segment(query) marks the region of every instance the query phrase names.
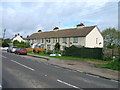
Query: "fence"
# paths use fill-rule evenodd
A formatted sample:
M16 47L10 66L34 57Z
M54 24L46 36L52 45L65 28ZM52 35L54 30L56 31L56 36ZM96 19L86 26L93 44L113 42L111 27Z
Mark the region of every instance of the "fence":
M112 49L104 48L103 50L104 56L102 57L106 60L112 59L114 57L120 57L120 49Z

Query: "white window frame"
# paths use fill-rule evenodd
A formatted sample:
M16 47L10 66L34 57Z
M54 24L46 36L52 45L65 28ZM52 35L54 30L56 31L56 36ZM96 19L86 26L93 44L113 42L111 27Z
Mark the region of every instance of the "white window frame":
M61 38L63 39L62 42L65 43L67 42L67 38L65 37Z
M78 43L78 37L73 37L73 43Z

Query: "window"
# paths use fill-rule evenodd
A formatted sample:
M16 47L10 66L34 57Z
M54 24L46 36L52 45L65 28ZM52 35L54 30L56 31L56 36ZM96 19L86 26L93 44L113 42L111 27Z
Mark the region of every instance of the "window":
M52 47L53 51L55 47L53 44Z
M65 46L62 46L63 51L65 48Z
M78 41L78 37L73 37L73 43L77 43Z
M63 38L63 43L66 43L67 42L67 38Z
M44 49L44 44L41 44L41 49Z
M47 45L47 49L50 50L51 46L52 45Z
M53 38L53 43L55 43L55 38Z
M45 41L49 43L50 43L50 38Z
M58 42L60 42L60 38L58 38Z
M98 44L98 38L96 38L96 44Z

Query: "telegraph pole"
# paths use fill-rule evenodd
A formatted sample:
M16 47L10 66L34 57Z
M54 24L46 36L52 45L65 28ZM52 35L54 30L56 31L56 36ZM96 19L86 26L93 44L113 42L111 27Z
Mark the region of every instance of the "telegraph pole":
M3 41L4 41L6 30L7 29L4 29L3 34Z

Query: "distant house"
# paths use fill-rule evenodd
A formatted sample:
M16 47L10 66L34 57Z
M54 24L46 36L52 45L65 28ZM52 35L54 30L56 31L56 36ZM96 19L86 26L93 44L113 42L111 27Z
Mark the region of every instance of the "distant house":
M103 48L103 38L97 26L85 26L83 25L85 24L82 23L78 24L76 28L65 29L61 30L57 27L56 27L52 30L54 31L42 32L42 30L40 30L36 33L33 33L33 34L29 36L30 42L32 48L36 47L46 49L53 50L56 43L59 42L60 46L60 49L63 50L65 46L66 47L69 47L73 45L85 47L94 48Z
M22 35L21 37L18 33L17 35L14 35L16 36L12 38L12 42L14 42L16 40L20 42L26 42L22 37Z

